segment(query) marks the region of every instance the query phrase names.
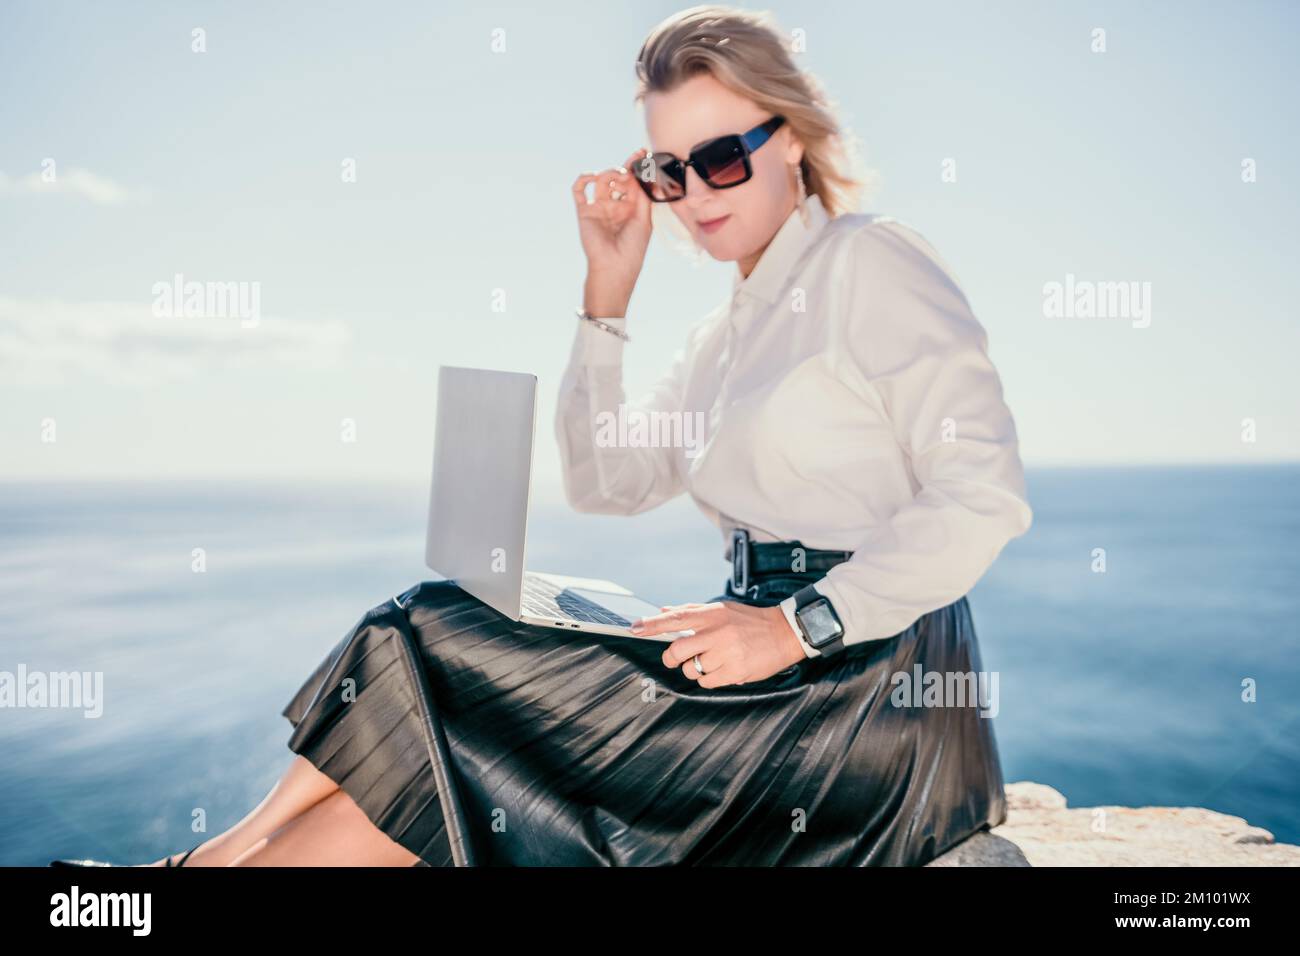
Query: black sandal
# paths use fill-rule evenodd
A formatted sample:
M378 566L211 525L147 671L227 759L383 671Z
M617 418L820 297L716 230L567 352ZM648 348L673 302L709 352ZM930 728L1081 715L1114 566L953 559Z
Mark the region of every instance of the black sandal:
M88 859L56 859L47 864L51 867L104 867L121 866L118 864ZM199 844L184 853L181 857L179 862L173 864L171 855L166 859L165 867L178 867L183 866L193 852L198 848Z
M114 863L98 861L90 859L56 859L47 864L51 867L107 867L120 865Z
M181 857L180 861L174 864L172 862L172 857L169 856L165 865L168 867L176 866L177 867L183 866L191 854L198 848L199 844L189 850Z

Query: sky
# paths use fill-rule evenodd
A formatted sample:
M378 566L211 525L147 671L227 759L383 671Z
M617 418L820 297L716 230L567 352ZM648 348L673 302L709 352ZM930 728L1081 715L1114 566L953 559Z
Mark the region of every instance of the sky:
M580 173L617 164L646 138L634 99L633 60L648 30L683 3L43 3L6 0L0 7L0 479L173 478L428 479L440 363L526 371L539 375L537 481L554 486L560 471L550 419L575 327L585 268L569 187ZM1299 297L1300 139L1296 122L1298 3L957 2L923 3L779 3L764 7L805 45L797 60L823 83L878 184L859 210L899 217L927 237L954 271L987 333L1027 466L1300 461ZM735 263L691 260L656 233L630 308L624 379L633 399L664 372L690 325L728 297ZM1144 316L1049 315L1044 287L1068 283L1129 282L1148 296ZM179 277L257 291L256 324L168 309L162 291Z

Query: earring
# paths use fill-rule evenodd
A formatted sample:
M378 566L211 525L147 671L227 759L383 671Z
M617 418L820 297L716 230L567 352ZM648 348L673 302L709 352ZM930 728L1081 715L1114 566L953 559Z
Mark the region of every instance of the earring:
M808 210L806 206L807 193L804 179L802 171L802 163L795 164L795 170L797 182L798 197L797 206L802 220L805 226L809 225L810 220Z

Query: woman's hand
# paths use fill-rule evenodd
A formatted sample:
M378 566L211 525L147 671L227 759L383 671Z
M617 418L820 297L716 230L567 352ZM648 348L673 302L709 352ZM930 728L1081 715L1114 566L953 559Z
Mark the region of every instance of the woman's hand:
M583 305L596 317L623 316L641 270L652 229L650 211L651 203L636 178L637 163L649 153L643 147L634 152L622 166L579 176L572 187L577 213L580 237L588 265ZM588 203L585 189L590 182L595 184L593 201Z
M804 648L791 629L780 606L756 607L735 601L718 601L706 604L694 603L662 607L663 613L646 617L633 623L632 632L640 636L682 630L694 630L694 635L677 638L663 652L665 666L680 667L685 676L706 687L749 683L765 679L805 659ZM704 671L702 676L696 669L693 657L698 654Z

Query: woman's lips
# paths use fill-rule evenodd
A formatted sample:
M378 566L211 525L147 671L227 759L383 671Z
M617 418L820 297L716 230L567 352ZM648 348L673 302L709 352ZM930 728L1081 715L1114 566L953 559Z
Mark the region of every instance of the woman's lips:
M705 221L701 221L699 225L702 232L709 233L715 232L723 226L730 217L727 215L711 220Z

